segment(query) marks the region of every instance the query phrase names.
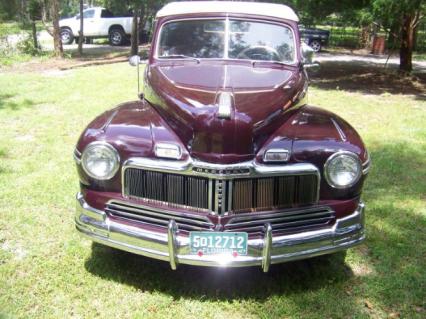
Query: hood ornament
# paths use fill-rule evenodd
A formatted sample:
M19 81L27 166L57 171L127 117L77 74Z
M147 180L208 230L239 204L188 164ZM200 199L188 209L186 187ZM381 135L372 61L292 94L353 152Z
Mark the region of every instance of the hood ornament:
M228 92L220 92L218 96L218 110L217 114L218 118L225 119L229 119L231 118L231 114L233 101L232 94Z

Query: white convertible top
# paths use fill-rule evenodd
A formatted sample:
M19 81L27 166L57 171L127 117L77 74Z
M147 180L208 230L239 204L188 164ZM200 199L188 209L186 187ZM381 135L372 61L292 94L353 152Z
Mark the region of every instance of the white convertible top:
M279 4L252 2L215 1L182 1L180 2L173 2L166 5L157 12L157 17L163 17L173 15L201 13L227 13L248 14L268 16L276 18L286 19L294 21L299 21L298 17L292 9L285 5Z

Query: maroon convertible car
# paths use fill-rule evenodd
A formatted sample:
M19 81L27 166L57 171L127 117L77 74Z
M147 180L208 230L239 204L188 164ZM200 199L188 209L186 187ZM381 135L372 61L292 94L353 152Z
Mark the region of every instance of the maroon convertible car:
M266 272L272 264L337 252L361 243L364 239L364 205L360 198L362 187L370 166L369 156L360 137L349 124L334 114L307 104L308 79L306 70L313 66L311 51L301 44L296 15L288 6L276 4L213 1L209 2L179 2L167 4L156 15L152 45L147 62L132 56L131 64L146 64L143 79L143 94L139 100L122 104L94 119L81 135L74 153L81 189L77 196L76 229L94 242L169 262L173 270L180 264L233 267L259 265Z

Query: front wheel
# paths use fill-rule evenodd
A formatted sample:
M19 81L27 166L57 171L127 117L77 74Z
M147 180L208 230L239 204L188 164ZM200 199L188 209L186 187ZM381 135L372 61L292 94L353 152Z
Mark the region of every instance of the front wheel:
M62 43L68 45L68 44L72 44L74 40L74 37L72 31L69 29L61 29L60 35Z
M318 40L315 40L311 41L309 45L310 45L310 46L313 50L316 53L320 51L322 46L321 47L321 42Z
M115 46L119 46L123 44L125 39L125 34L123 30L119 28L113 28L115 29L111 29L109 33L109 41L110 45Z

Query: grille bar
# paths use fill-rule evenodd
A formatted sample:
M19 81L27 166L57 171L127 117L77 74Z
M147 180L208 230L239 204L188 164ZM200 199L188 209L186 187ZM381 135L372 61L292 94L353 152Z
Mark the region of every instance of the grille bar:
M166 228L171 219L175 220L179 228L179 229L188 231L197 230L212 230L214 226L207 217L194 214L182 213L175 213L168 211L151 209L147 207L137 206L126 204L119 202L111 202L106 205L105 210L107 214L123 218L140 221L144 223L156 226L164 227Z
M224 227L224 231L232 232L239 231L247 232L252 234L256 233L263 234L266 224L270 224L274 232L280 231L291 232L295 232L306 229L311 229L323 227L330 225L335 219L335 212L325 207L317 207L310 209L288 211L279 213L271 213L256 215L250 214L238 215L230 220Z

